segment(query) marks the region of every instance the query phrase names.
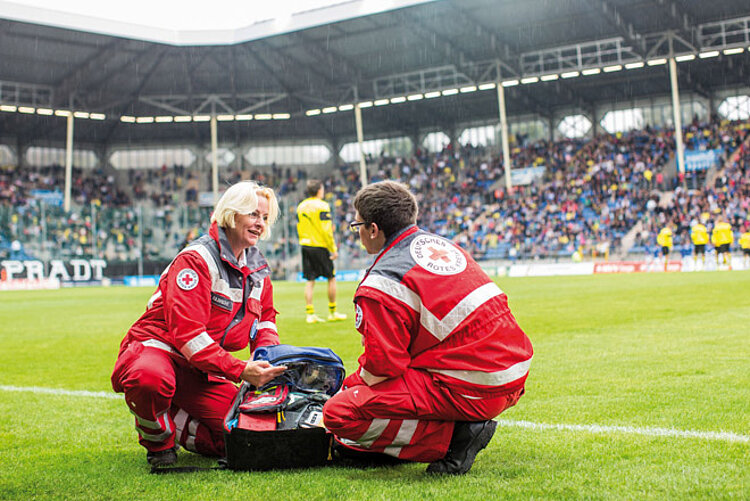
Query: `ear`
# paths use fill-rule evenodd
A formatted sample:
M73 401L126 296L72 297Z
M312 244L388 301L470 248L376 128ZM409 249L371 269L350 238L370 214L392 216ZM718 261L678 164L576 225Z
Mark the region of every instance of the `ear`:
M376 239L380 232L380 230L376 222L375 224L374 222L370 224L369 233L371 239Z

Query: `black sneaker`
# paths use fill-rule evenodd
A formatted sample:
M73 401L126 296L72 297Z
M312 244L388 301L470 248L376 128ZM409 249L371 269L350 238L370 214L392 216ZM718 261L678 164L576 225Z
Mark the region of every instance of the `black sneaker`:
M490 420L481 422L456 422L448 451L445 457L431 463L427 468L427 473L461 475L467 473L471 468L477 454L489 444L497 426L495 421Z
M147 452L147 460L150 465L154 467L169 466L174 465L177 461L177 454L176 456L177 446L162 451L152 452Z

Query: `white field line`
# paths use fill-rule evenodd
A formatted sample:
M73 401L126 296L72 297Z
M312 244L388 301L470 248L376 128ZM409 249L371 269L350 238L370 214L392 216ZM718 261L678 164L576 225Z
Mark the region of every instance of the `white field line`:
M44 394L59 395L81 397L107 398L112 399L123 399L123 395L110 392L96 392L81 390L68 390L51 388L37 387L18 387L14 386L0 385L0 390L4 391L30 393Z
M659 437L675 437L725 441L730 442L750 443L750 436L727 432L708 432L684 430L669 428L647 427L617 426L556 424L537 423L520 420L509 420L497 419L498 425L509 427L519 427L538 430L576 431L600 434L629 434Z
M745 443L750 443L750 436L727 432L706 432L674 429L669 428L619 426L579 425L535 423L521 420L496 419L497 423L501 426L526 428L536 430L549 430L585 432L599 434L630 434L647 436L688 438ZM0 385L0 391L31 393L81 397L115 399L123 399L122 395L109 392L96 392L81 390L69 390L39 387L20 387L4 385Z

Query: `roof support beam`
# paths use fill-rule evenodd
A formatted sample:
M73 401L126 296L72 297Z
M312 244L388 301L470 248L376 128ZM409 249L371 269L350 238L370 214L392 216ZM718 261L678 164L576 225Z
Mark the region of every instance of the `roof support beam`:
M617 7L609 3L605 0L586 0L595 10L598 10L601 18L609 22L618 32L632 47L634 52L643 57L646 51L645 42L644 37L636 31L632 23L625 20Z

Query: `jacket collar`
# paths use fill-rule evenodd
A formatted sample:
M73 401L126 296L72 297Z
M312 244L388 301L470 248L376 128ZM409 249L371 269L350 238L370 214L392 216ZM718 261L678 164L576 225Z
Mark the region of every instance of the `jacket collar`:
M216 242L218 246L221 259L237 270L242 271L242 270L230 246L225 230L218 226L216 222L213 222L209 230L209 234ZM264 276L270 273L267 262L258 248L255 246L245 250L246 266L250 273L255 273L261 270L265 270Z

